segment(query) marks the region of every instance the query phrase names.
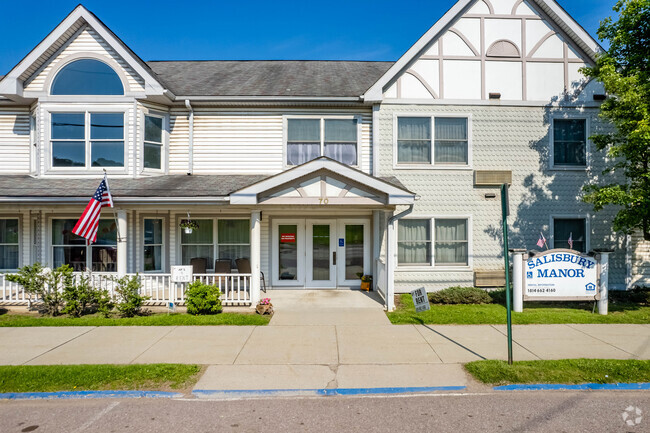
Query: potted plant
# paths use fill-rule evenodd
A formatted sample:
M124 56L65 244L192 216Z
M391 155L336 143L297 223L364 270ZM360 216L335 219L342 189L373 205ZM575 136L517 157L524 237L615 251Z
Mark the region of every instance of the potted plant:
M184 219L180 221L180 227L184 230L186 234L190 234L194 231L192 230L196 230L200 227L199 226L197 222L190 219Z
M361 278L361 290L365 290L368 291L372 289L372 276L370 275L363 275Z
M267 315L265 314L272 315L273 313L273 306L271 302L270 298L264 298L259 301L258 302L256 306L256 312L261 315Z

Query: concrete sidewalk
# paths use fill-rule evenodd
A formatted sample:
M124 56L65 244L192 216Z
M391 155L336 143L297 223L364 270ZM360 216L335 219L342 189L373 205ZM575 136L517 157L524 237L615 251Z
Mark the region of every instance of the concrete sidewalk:
M269 326L86 327L0 328L0 365L172 363L204 364L210 366L197 385L197 389L227 390L410 387L464 386L469 382L461 363L484 359L507 359L506 325L391 325L376 295L360 291L322 291L278 292L271 294L276 312ZM644 325L514 325L513 332L515 360L583 358L650 359L650 324Z
M469 381L460 363L482 359L506 359L505 326L477 325L387 325L379 314L375 318L369 311L357 312L365 317L366 324L326 324L290 325L274 324L264 327L183 327L82 327L0 328L0 364L27 365L59 364L197 363L211 365L197 385L197 389L226 390L407 387L466 386ZM515 360L577 358L650 359L650 325L521 325L513 327ZM279 323L296 320L296 313L284 317L280 311L276 316ZM308 317L306 322L320 322L323 318ZM340 312L344 317L355 312Z

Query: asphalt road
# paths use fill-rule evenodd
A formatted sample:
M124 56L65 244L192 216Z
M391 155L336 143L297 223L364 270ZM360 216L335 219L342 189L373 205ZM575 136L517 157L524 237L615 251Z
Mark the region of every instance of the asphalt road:
M585 392L536 391L532 392L493 392L481 394L455 394L355 397L277 398L218 401L196 400L132 399L0 401L0 433L23 432L213 432L495 432L650 432L650 394L646 391ZM622 413L630 406L642 410L640 421L636 412L628 418L634 425L626 425Z

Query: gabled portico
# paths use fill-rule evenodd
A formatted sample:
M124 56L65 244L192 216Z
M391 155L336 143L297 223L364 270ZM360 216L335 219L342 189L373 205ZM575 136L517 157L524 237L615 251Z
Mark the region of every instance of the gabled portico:
M276 289L316 289L359 288L361 275L373 275L375 286L385 300L387 308L392 309L393 287L391 273L387 271L387 262L394 253L394 246L387 239L389 219L398 205L412 205L416 196L394 179L375 177L326 157L321 157L256 183L229 194L232 208L251 207L251 263L254 277L262 268L261 257L266 256L266 283ZM259 281L253 279L251 297L254 303L259 297ZM264 226L267 230L261 230L262 218L266 219Z

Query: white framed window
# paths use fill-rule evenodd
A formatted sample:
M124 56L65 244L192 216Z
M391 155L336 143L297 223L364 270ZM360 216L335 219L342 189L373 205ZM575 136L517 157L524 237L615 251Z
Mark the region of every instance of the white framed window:
M207 265L206 270L214 271L215 260L231 260L231 269L236 267L235 259L246 258L250 260L250 218L191 218L200 226L190 234L179 228L180 232L181 263L188 266L193 258L206 258Z
M14 270L18 269L19 265L20 243L19 245L19 218L0 218L0 270Z
M149 114L144 114L144 130L143 135L144 139L143 148L143 169L160 170L164 170L164 162L165 154L164 150L165 136L165 118L163 115Z
M100 170L104 168L118 168L123 170L126 166L125 129L125 110L81 110L49 111L49 118L50 123L49 132L49 153L50 157L49 166L55 170Z
M466 216L440 216L442 217L410 218L403 218L398 221L397 246L398 266L404 268L415 267L454 268L471 266L471 218Z
M468 225L468 219L460 218L446 219L440 218L435 220L435 231L434 236L435 240L434 251L434 264L441 266L468 266L469 262L469 248Z
M570 117L568 118L556 118L552 119L551 131L551 167L557 169L583 169L587 167L588 124L587 118Z
M164 224L165 220L163 218L153 217L150 218L146 217L143 220L143 272L163 272L165 268L165 261Z
M398 265L422 265L427 266L431 265L432 255L431 219L402 219L398 221Z
M394 168L469 168L471 164L471 116L463 114L424 115L410 114L395 114L394 119Z
M552 243L551 248L561 248L577 250L583 253L588 252L590 248L589 235L589 220L586 216L568 215L552 216L551 221Z
M285 118L285 166L294 166L302 164L321 156L325 156L350 166L359 166L360 128L360 118L356 116L332 116L318 117L298 116Z
M77 222L77 218L52 218L51 223L51 265L55 268L65 264L69 265L76 271L84 271L91 268L94 272L117 272L117 231L115 219L100 219L96 242L91 245L87 245L86 239L71 233Z

